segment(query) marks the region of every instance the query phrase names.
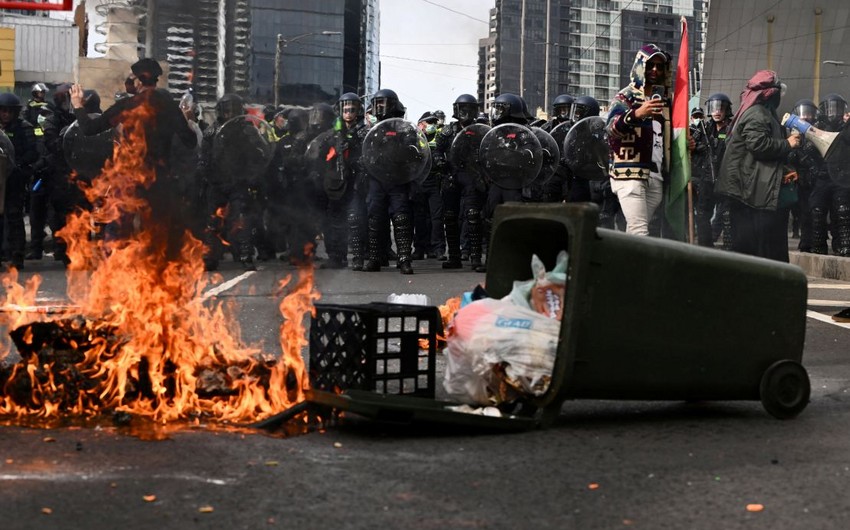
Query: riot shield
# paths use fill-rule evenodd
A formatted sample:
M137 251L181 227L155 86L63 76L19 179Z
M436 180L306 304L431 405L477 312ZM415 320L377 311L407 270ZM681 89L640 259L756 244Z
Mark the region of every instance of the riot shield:
M431 165L431 157L430 148L424 134L414 125L400 118L389 118L378 123L370 129L363 141L361 160L363 165L371 176L389 185L399 185L423 179L428 175Z
M492 128L487 125L474 123L466 127L456 134L449 151L449 160L453 167L461 171L471 174L477 183L485 184L486 182L482 166L479 159L479 152L482 139Z
M82 133L76 121L67 128L63 136L62 147L66 162L75 171L82 176L92 178L100 174L106 162L111 159L116 141L115 133L113 128L95 135L87 136ZM93 119L99 114L90 114Z
M565 121L553 128L549 133L555 140L558 146L563 156L563 151L564 141L567 135L573 124L571 121Z
M333 129L321 133L308 144L305 155L308 169L311 178L319 189L323 189L330 200L338 200L343 197L347 188L344 147Z
M576 177L592 180L604 180L608 178L608 169L610 152L605 129L606 124L603 118L596 116L591 116L582 119L575 123L569 131L564 141L563 148L564 157L567 165Z
M850 188L850 127L844 127L839 133L832 143L824 158L829 175L835 184L844 188Z
M543 161L540 172L535 180L538 183L542 184L547 182L555 173L558 167L560 159L560 151L557 143L551 134L538 127L532 127L531 129L538 139L541 145Z
M270 140L271 126L260 117L252 115L243 115L231 119L224 123L215 135L212 158L217 177L223 182L240 180L255 183L262 179L268 166L274 155L274 145Z
M509 123L505 123L492 128L482 139L479 155L485 174L490 182L504 189L518 190L531 184L539 174L543 163L543 158L541 144L534 132L525 126Z

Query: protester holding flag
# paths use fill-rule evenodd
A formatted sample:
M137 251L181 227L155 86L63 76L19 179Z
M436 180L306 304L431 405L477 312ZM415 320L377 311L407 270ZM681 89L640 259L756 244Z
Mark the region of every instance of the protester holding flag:
M649 235L649 222L662 202L664 181L668 161L665 156L664 133L665 124L670 124L662 115L669 108L668 93L670 77L670 56L654 44L646 44L638 51L630 75L631 83L617 94L610 103L607 124L608 136L613 158L610 173L612 191L617 195L627 224L626 232L638 235Z
M732 250L738 252L785 262L789 261L787 224L790 204L783 204L779 190L789 177L785 164L792 149L800 146L800 137L795 135L788 136L777 115L783 87L776 73L769 70L760 70L750 79L741 95L741 105L735 116L715 189L716 193L729 196L732 234Z

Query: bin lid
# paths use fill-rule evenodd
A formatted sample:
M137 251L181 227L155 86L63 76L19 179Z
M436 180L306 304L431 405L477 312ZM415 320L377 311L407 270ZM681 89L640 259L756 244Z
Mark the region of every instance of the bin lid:
M361 416L374 421L404 426L431 425L468 429L500 431L522 431L537 427L539 423L536 418L520 416L507 416L495 417L456 411L452 407L459 407L459 403L407 396L380 394L368 391L351 389L338 394L317 390L308 390L307 401Z

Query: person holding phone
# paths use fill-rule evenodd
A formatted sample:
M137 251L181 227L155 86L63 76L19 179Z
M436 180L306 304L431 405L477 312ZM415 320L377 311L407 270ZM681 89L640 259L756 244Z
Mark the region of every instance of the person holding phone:
M670 85L671 56L654 44L646 44L637 53L630 75L631 83L617 94L610 103L607 124L608 139L613 161L610 168L611 188L618 198L627 224L625 232L637 235L649 235L649 223L662 201L664 180L669 162L666 153L670 150L664 144L665 138L669 140L669 107L667 97Z

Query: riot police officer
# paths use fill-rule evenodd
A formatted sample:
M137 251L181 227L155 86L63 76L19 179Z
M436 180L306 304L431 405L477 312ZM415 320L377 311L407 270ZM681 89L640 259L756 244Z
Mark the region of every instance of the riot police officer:
M70 94L71 84L62 84L56 88L53 95L54 111L48 116L43 125L47 169L31 190L32 200L30 216L31 244L27 259L41 259L43 251L43 242L45 237L44 228L48 221L48 206L52 207L54 215L49 218L50 226L54 239L54 258L67 265L68 259L66 252L67 245L57 235L58 231L65 226L67 217L75 207L85 207L85 198L81 190L71 179L71 169L65 158L62 143L64 133L76 118L71 111ZM44 201L36 199L43 197Z
M386 232L389 225L388 216L392 221L397 257L397 266L402 274L412 274L413 270L411 262L413 231L410 199L410 184L389 184L370 176L367 202L368 220L368 258L362 270L369 272L380 271L385 250ZM378 123L387 119L404 117L406 110L395 92L389 89L381 89L371 97L371 110Z
M800 240L797 248L802 252L812 252L812 221L810 200L812 191L816 182L821 179L830 180L824 160L814 145L803 136L801 140L800 148L792 151L789 155L788 164L796 170L798 177L797 184L798 202L792 212L796 214ZM817 105L810 99L800 99L795 103L792 112L807 122L813 124L817 122ZM825 247L825 227L819 228L823 234ZM826 221L822 218L821 223Z
M726 148L726 140L731 131L733 113L731 99L724 93L714 93L709 96L705 104L705 111L708 118L705 122L704 147L708 156L704 160L705 166L702 171L709 177L700 184L703 188L703 193L698 199L696 207L697 211L697 229L698 237L705 237L700 235L700 224L705 222L700 216L708 216L710 220L712 246L722 232L722 248L727 250L731 248L732 241L731 232L731 218L727 198L717 197L714 193L714 186ZM702 230L703 235L707 230L704 226ZM695 150L700 143L695 142ZM713 213L709 211L712 207Z
M21 101L15 94L9 92L0 94L0 127L14 146L14 166L7 177L4 204L4 215L0 217L0 242L5 237L9 250L11 265L19 270L24 268L24 263L26 240L24 218L24 209L26 197L26 187L33 172L33 165L39 160L40 155L33 126L27 121L20 117L23 105Z
M332 128L315 139L317 146L308 150L314 150L317 155L311 162L315 166L313 170L318 177L317 186L321 191L319 199L320 211L324 214L322 231L328 259L321 268L340 269L348 267L347 257L349 244L352 248L353 257L352 270L363 270L363 252L365 209L365 193L363 181L363 170L360 164L361 147L367 129L363 120L363 107L357 94L347 93L340 97L337 106L339 117L335 118Z
M829 177L827 172L818 173L810 197L812 232L812 253L828 254L827 235L827 219L831 219L832 243L833 251L838 255L850 257L850 189L836 185ZM844 126L843 117L847 109L847 102L840 94L832 93L824 97L818 108L818 120L815 127L830 132L837 132Z
M31 91L31 98L27 103L21 117L26 121L30 123L33 127L38 129L37 135L40 135L41 126L45 119L52 113L53 109L46 99L46 95L48 91L47 85L40 82L33 85Z
M574 100L573 96L566 94L561 94L553 100L552 109L552 117L548 122L541 126L544 130L550 133L557 127L564 123L571 123L570 116Z
M205 269L209 271L216 270L222 254L222 241L230 242L235 256L246 270L255 270L253 245L257 221L257 205L256 196L252 190L252 175L241 175L227 174L216 164L215 156L228 149L228 145L221 145L222 138L218 134L229 120L243 114L244 103L241 97L235 94L225 94L215 105L216 122L204 131L198 168L200 179L207 183L207 226L205 234L205 242L208 247L204 259ZM246 127L253 127L246 121ZM229 225L229 229L225 235L225 229Z
M467 241L470 254L470 264L473 270L483 269L482 254L483 229L482 224L482 211L486 197L486 188L483 181L474 177L469 171L460 169L448 163L448 153L456 136L466 127L473 124L479 112L479 104L476 98L468 93L458 96L452 106L454 121L445 126L435 139L434 163L443 170L444 175L441 188L441 195L443 203L443 220L447 249L447 260L441 265L445 269L459 269L463 267L461 257L461 216L466 217ZM465 212L460 212L463 205Z
M700 246L714 247L714 239L711 221L716 205L714 186L721 159L725 149L725 141L731 116L731 103L725 94L717 93L710 96L705 104L711 119L705 120L702 109L696 108L698 114L692 113L693 123L689 129L694 142L694 149L692 153L692 174L695 197L694 204L697 241ZM698 118L701 113L704 118Z

